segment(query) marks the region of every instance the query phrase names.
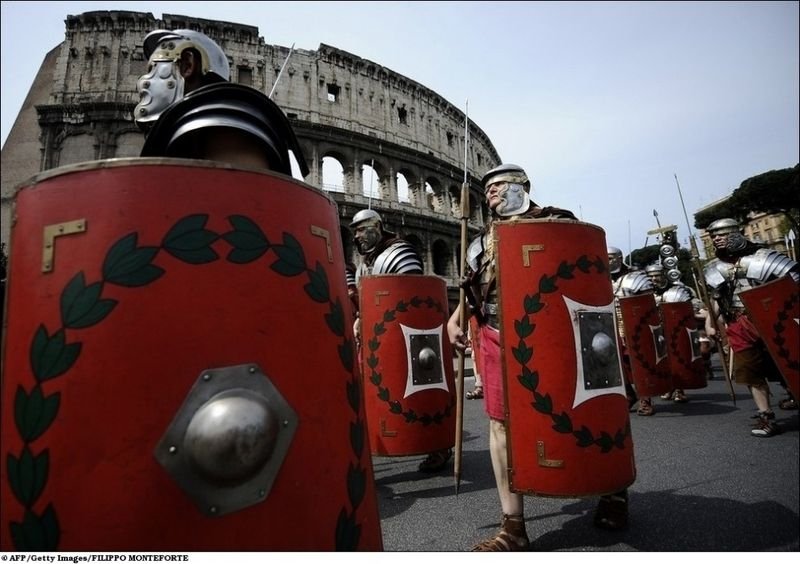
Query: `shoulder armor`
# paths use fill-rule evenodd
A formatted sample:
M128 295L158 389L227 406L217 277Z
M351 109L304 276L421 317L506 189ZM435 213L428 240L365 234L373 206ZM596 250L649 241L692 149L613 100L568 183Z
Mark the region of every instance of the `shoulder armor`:
M272 169L290 176L292 172L289 151L293 152L302 175L307 177L309 170L298 141L287 117L276 103L259 91L244 85L226 82L219 82L200 87L166 109L161 115L146 138L140 156L195 157L185 154L184 141L193 133L202 129L222 127L241 131L251 136L258 147L267 154Z
M479 268L479 258L485 249L484 238L487 235L479 235L472 240L467 249L466 258L467 264L473 272L477 272Z
M372 274L423 274L423 266L418 254L412 245L406 241L398 241L390 246L379 255L376 259L372 269Z
M704 275L707 285L713 289L717 289L727 281L727 269L724 263L718 259L714 259L705 266Z
M690 289L686 286L681 284L682 285L673 285L664 292L662 298L664 303L687 302L692 301L693 295Z
M797 267L797 263L785 255L772 249L758 249L754 254L741 258L741 264L746 273L746 278L763 282L782 277Z
M631 296L654 291L654 287L650 278L642 271L634 271L626 274L620 279L619 289L621 293L621 296Z

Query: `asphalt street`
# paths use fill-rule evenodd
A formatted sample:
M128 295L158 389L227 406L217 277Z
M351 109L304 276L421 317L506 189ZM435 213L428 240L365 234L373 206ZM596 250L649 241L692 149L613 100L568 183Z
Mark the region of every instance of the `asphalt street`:
M655 398L656 415L647 418L630 413L638 477L630 489L630 521L627 530L613 533L594 528L591 518L598 498L568 499L525 496L526 526L534 551L716 551L800 551L799 412L775 409L781 434L765 439L749 435L755 406L745 386L735 386L737 405L732 403L728 387L719 371L704 389L688 390L689 403L679 404ZM385 551L463 551L497 531L501 515L488 450L488 423L480 400L465 401L462 468L459 492L456 496L452 462L444 473L429 476L416 471L422 457L373 457ZM773 384L774 404L784 397L782 388ZM472 390L473 378L465 378L465 390Z

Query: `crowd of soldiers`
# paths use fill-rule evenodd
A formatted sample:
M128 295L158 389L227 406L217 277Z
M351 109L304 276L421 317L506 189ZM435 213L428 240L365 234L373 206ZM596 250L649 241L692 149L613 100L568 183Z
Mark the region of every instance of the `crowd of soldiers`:
M598 497L593 525L612 531L628 526L628 488L635 478L629 411L646 418L657 412L653 397L682 404L712 376L711 351L725 352L725 377L748 388L758 409L751 435L764 439L778 433L769 380L786 387L783 409L796 409L797 383L774 360L772 345L752 318L745 293L776 282L790 303L800 281L799 264L782 254L747 241L735 219L723 218L707 226L717 254L697 276L704 282L694 289L680 282L675 232L661 232L660 261L636 270L625 263L620 249L606 245L603 230L577 220L571 211L535 203L529 174L519 166L506 163L487 171L480 180L490 216L485 228L466 247L462 285L466 299L451 312L443 279L425 275L423 262L412 245L387 229L377 210L361 209L350 223L361 264L346 264L341 245L327 243L328 261L341 271L325 271L324 260L312 266L299 241L284 234L283 245L268 241L259 226L232 212L230 220L235 229L221 237L237 248L228 261L245 263L273 248L279 257L271 268L285 277L307 275L306 295L330 308L324 317L327 328L343 339L335 348L348 376L339 386L348 394L331 395L327 388L301 406L297 433L309 432L324 441L337 422L332 403L349 409L347 450L346 500L330 518L321 506L314 518L331 530L331 543L305 530L305 541L260 530L249 545L223 545L224 549L381 549L380 529L369 456L427 456L418 467L421 472L440 472L459 462L462 374L454 374L452 358L472 344L481 386L469 396L482 400L488 420L489 454L502 514L500 530L472 548L477 551L518 551L530 548L523 511L523 494ZM228 60L221 48L204 34L189 30L156 30L143 40L149 71L140 79L135 121L148 132L142 157L204 159L250 170L272 171L263 176L264 189L293 190L279 175L291 176L290 150L304 175L308 169L288 119L267 96L229 81ZM268 416L282 387L292 386L273 371L274 388L241 391L223 389L213 397L194 391L170 427L180 426L197 441L169 447L154 457L208 515L267 505L280 494L289 506L304 487L287 479L274 453L280 450L287 466L301 449L292 450L279 431L263 424L267 440L254 432ZM3 492L3 548L94 548L91 535L66 522L60 530L52 512L35 513L34 494L7 478L26 513ZM32 413L34 402L47 403L38 385L26 401L6 382L2 390L4 454L14 472L26 472L36 431L21 431L8 412ZM142 271L146 247L120 260L123 246L117 244L104 265L105 280L133 287L148 283L127 273L157 276L157 271ZM65 366L37 376L39 382L62 375L71 365L63 334L45 334L40 349L49 347L48 366ZM260 476L279 490L225 507L225 491ZM172 229L171 254L199 264L206 260L187 253L188 238ZM92 285L64 292L63 312L91 298ZM137 541L111 524L107 548L130 548ZM68 506L76 491L102 483L89 477L85 483L65 485L58 509ZM115 306L100 301L86 316L100 320ZM324 460L314 459L325 479L334 473ZM189 457L177 471L171 464L176 454ZM328 233L310 219L310 236ZM290 303L273 305L280 311L293 311ZM177 489L159 476L157 486ZM59 534L33 534L36 527ZM290 409L282 426L292 427ZM205 414L211 403L220 416ZM312 396L310 379L302 391ZM9 318L21 324L13 307Z

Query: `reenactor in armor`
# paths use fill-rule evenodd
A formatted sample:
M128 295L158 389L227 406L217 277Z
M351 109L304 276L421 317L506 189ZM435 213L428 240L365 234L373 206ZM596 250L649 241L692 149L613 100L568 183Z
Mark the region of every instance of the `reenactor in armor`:
M508 464L509 447L505 414L505 395L502 375L496 265L499 249L494 248L494 229L502 220L559 218L575 220L575 216L569 211L553 207L540 207L530 199L530 181L523 168L512 164L503 164L487 172L481 180L491 217L487 228L470 243L467 252L467 271L464 283L470 307L469 314L477 317L484 399L484 408L489 418L489 449L503 515L500 529L496 534L473 547L472 551L518 551L529 549L529 540L525 526L523 496L511 489ZM612 495L602 496L593 521L599 528L620 529L627 525L627 489ZM461 350L466 348L466 328L459 327L461 303L452 314L448 323L449 337L454 346Z
M384 228L381 216L375 210L365 209L355 214L350 226L354 231L353 236L359 253L365 258L355 272L356 284L362 275L389 274L423 274L422 262L415 248L410 243Z
M623 351L623 365L625 372L625 383L630 405L632 406L638 401L637 415L644 416L651 416L654 412L651 398L647 397L638 398L632 384L630 361L627 352L625 334L618 298L655 292L651 280L644 271L631 269L624 261L621 249L613 246L608 246L609 269L615 298L615 305L618 330L622 341Z
M371 457L361 446L368 440L360 372L353 362L352 316L346 307L345 263L337 207L323 191L291 179L291 150L304 176L308 170L287 118L267 96L251 88L229 83L229 63L221 48L204 34L189 30L155 30L143 39L149 70L138 82L141 99L135 110L136 122L149 131L140 158L85 163L35 179L16 194L15 265L11 265L0 401L0 455L21 472L0 477L0 550L68 551L142 549L165 551L298 550L381 550L382 542ZM46 270L26 246L50 226L72 236ZM35 430L14 419L31 397L50 413ZM49 338L45 325L59 309L59 296L76 306ZM35 479L41 487L23 497L14 485ZM86 286L84 276L103 264L102 280ZM43 396L41 382L59 377L58 389ZM298 378L297 357L314 349L302 359L309 378ZM37 463L24 467L34 439ZM280 521L302 523L302 527L263 527ZM91 334L76 338L71 330L93 326ZM53 366L52 342L63 362ZM37 341L29 353L27 344L38 326ZM63 224L65 208L78 219ZM96 339L80 353L83 339ZM117 299L99 299L108 290ZM216 253L227 244L225 260Z
M658 262L645 267L646 274L653 282L656 304L683 302L691 302L697 319L704 322L706 316L701 313L702 304L690 288L678 280L673 282L667 279L664 273L664 266ZM661 399L674 401L676 403L688 403L688 398L682 388L676 388L662 395ZM704 353L705 362L709 362L708 353ZM708 341L706 337L700 337L701 343L704 338Z
M788 276L796 283L800 283L800 265L779 252L748 241L741 232L741 227L735 219L725 218L713 222L706 229L714 245L716 258L707 264L703 273L713 301L714 315L718 315L725 324L729 348L732 350L734 366L733 376L737 383L746 385L750 391L758 410L758 419L755 428L750 432L757 437L770 437L778 433L779 429L774 423L775 415L771 408L769 380L781 382L781 377L761 337L747 315L740 293L773 280ZM706 329L709 335L714 335L714 330L709 320Z
M422 261L418 253L411 243L385 228L380 214L372 209L365 209L356 213L350 225L358 253L363 256L363 260L355 271L354 280L356 289L363 276L387 274L411 274L420 275L424 274ZM426 473L433 473L443 470L452 456L452 448L433 451L419 464L418 471ZM355 326L356 336L360 340L360 318L356 318Z
M140 155L213 160L247 167L273 170L291 176L292 172L289 151L293 153L303 176L308 175L308 168L288 119L276 104L263 93L247 86L230 83L230 70L227 56L213 40L196 30L153 30L144 39L143 49L148 61L148 72L141 77L137 84L141 99L134 110L134 121L148 134Z

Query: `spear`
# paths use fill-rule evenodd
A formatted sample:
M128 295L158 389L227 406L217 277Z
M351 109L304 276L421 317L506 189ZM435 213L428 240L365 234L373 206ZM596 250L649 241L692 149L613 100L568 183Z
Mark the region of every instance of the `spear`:
M465 351L459 350L458 357L456 381L456 417L454 470L455 490L456 496L459 490L461 470L463 423L463 403ZM466 269L467 232L469 213L469 191L467 162L469 133L468 128L468 101L467 99L465 113L464 160L464 178L461 191L461 235L460 262L460 282L465 277ZM459 326L466 334L466 291L462 283L460 284L459 299Z
M700 261L698 248L690 225L677 175L674 173L677 187L688 229L692 257L694 266L697 272L696 281L700 282L701 295L700 297L710 317L714 329L716 333L717 349L725 377L729 387L729 392L734 405L736 405L736 399L732 383L732 367L729 367L727 360L722 349L721 332L716 314L712 306L711 299L705 279Z
M286 59L283 64L268 96L271 99L274 93L278 83L289 60L293 52L295 44L293 43L288 54Z

